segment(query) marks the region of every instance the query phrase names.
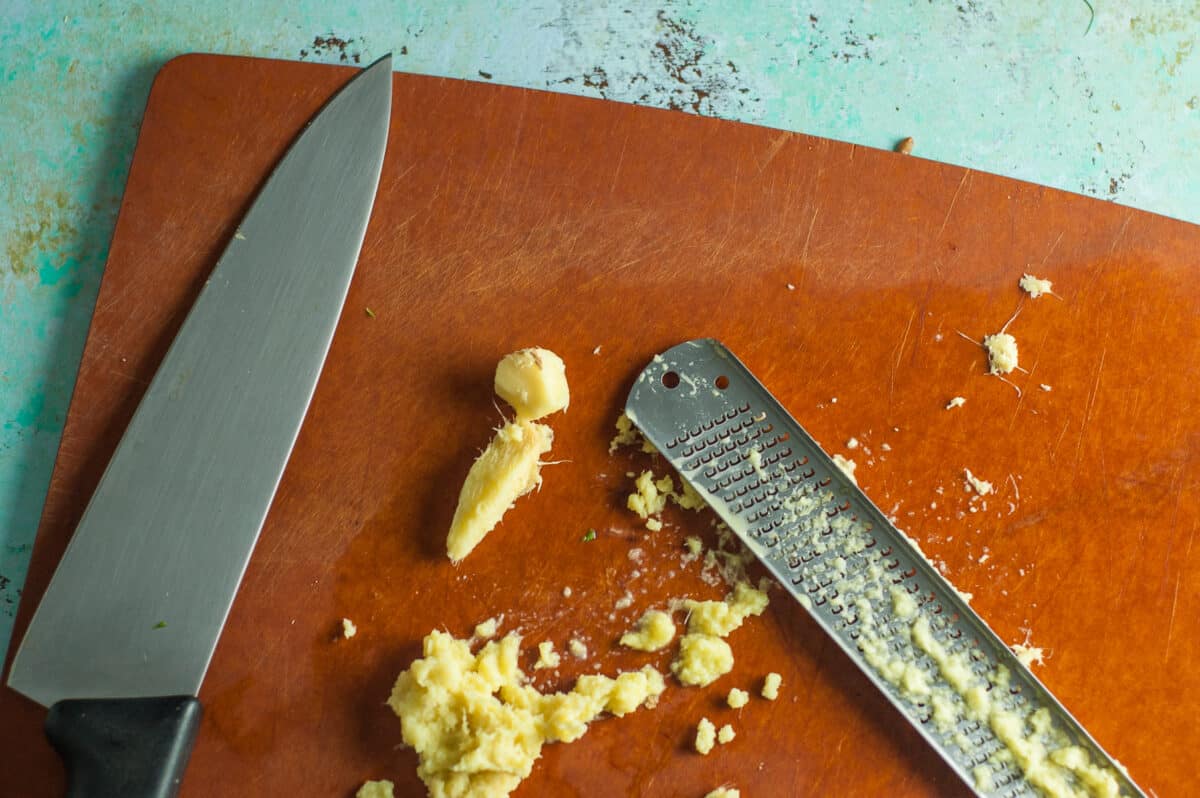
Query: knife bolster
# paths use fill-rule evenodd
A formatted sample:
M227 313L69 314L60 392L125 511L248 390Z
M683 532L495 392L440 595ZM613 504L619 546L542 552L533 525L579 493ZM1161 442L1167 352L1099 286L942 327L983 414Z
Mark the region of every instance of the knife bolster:
M189 758L202 713L200 702L194 696L167 696L161 697L122 699L74 699L57 702L50 709L45 725L46 736L65 762L68 778L67 798L106 798L120 796L143 798L172 798L176 795Z

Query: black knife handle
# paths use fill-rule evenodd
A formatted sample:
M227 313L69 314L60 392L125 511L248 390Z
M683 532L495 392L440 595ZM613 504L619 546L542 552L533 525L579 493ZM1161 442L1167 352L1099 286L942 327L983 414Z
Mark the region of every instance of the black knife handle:
M200 702L192 695L127 699L63 700L51 706L45 725L46 736L65 762L68 776L67 798L172 798L176 795L191 752L202 712Z

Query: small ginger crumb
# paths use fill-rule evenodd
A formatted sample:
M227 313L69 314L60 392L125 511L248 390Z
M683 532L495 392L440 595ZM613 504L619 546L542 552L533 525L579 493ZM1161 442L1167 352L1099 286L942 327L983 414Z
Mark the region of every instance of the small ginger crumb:
M483 640L492 638L496 635L499 623L498 618L492 617L475 626L474 630L474 634L476 638Z
M355 794L355 798L394 798L394 783L388 780L380 780L376 781L367 781L361 786Z
M749 700L749 696L748 692L735 687L731 689L727 697L727 704L734 709L739 709L745 706Z
M994 785L992 769L986 764L982 764L975 766L972 770L972 774L976 790L982 793L988 793L994 790Z
M626 414L622 413L617 419L616 424L617 433L611 440L609 446L610 455L622 446L638 446L644 453L657 454L657 449L642 436L631 420Z
M835 464L850 480L854 484L858 485L855 473L857 466L854 460L845 457L839 453L832 456L832 459Z
M782 678L780 674L771 671L765 678L763 687L761 693L762 697L772 701L778 698L779 689L782 683Z
M1018 367L1019 356L1016 340L1010 333L1001 332L986 336L982 340L982 345L987 353L989 365L989 374L994 375L1008 374Z
M534 666L534 670L557 668L561 662L561 657L554 649L554 645L552 641L544 641L538 644L537 648L539 656Z
M1031 298L1036 299L1045 294L1052 294L1052 282L1047 279L1040 279L1026 272L1019 281L1019 287L1028 294Z
M651 471L645 470L635 480L636 491L628 495L626 503L628 508L644 520L648 521L659 514L665 508L668 497L674 490L674 482L670 476L665 476L656 481Z
M683 685L706 686L731 670L733 665L732 649L723 637L741 626L747 617L761 615L769 603L768 595L745 582L738 582L724 601L704 601L684 600L681 605L688 610L688 633L681 638L678 654L671 666L672 671Z
M657 518L652 517L645 520L645 524L646 528L651 531L659 531L663 528L663 524L661 520Z
M675 635L675 625L669 613L658 610L648 610L639 620L636 631L624 634L620 639L620 645L633 649L647 652L660 650L672 641Z
M341 623L342 625L342 635L345 640L353 637L357 634L357 627L349 618L343 618Z
M1026 643L1019 643L1011 646L1012 651L1016 656L1018 660L1024 667L1029 668L1036 664L1040 665L1044 663L1044 651L1042 648L1033 646Z
M682 509L694 511L699 511L708 507L707 503L699 493L687 482L683 481L681 484L683 489L681 493L677 492L672 493L669 497L672 502Z
M954 396L947 404L945 408L948 410L964 406L966 401L964 397L960 396Z
M706 755L711 752L715 744L716 738L716 729L713 723L707 718L702 718L698 724L694 744L695 750L702 755Z
M1042 391L1047 392L1052 392L1052 386L1047 384L1040 384L1039 386Z
M846 443L846 448L852 450L857 449L860 444L856 437L851 437Z
M964 469L964 477L967 483L968 489L973 489L978 495L983 496L990 495L993 491L993 484L977 477L968 469Z
M714 635L699 633L688 633L681 637L678 656L672 663L671 669L681 684L692 686L707 686L720 677L732 670L734 660L732 650L728 643L723 639Z
M736 734L734 730L730 724L725 724L719 729L717 736L717 741L722 745L730 742L735 738Z
M719 787L706 794L705 798L742 798L739 790L735 788Z
M568 643L568 650L571 655L578 659L586 659L588 656L588 649L585 643L577 638L572 638Z
M565 586L562 591L563 598L570 598L573 593L571 586Z

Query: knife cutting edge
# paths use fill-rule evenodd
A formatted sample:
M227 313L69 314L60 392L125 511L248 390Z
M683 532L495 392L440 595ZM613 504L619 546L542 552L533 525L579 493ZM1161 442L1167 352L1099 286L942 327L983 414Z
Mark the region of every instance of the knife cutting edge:
M13 689L49 708L46 734L67 764L69 796L174 796L178 790L201 718L198 691L315 389L354 272L379 184L391 113L391 59L388 54L352 78L306 126L266 182L205 284L141 401L95 491L20 644L7 681Z

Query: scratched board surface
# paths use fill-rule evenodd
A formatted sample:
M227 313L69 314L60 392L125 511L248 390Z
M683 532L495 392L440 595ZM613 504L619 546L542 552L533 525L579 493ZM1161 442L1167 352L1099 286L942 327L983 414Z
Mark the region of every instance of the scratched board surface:
M0 48L5 54L4 114L0 114L0 144L16 178L0 182L0 651L9 638L145 102L155 73L168 58L190 50L350 64L368 63L391 51L405 72L474 79L671 108L887 148L902 136L915 135L920 156L1086 193L1195 222L1200 220L1200 161L1191 155L1200 120L1193 32L1200 5L1146 0L1097 4L1036 0L997 9L986 3L847 3L842 0L737 4L707 0L667 0L624 7L578 0L513 4L364 0L347 7L318 0L295 0L283 16L272 6L229 0L185 0L149 6L136 0L111 0L80 15L54 4L14 0L0 16Z
M635 374L655 352L700 335L722 338L827 449L856 459L860 484L941 566L1006 641L1030 640L1050 654L1037 674L1137 779L1160 796L1184 794L1193 777L1188 759L1200 740L1185 698L1200 689L1200 568L1191 548L1197 522L1198 403L1191 366L1200 358L1200 297L1189 278L1200 230L1180 222L967 170L779 131L618 104L444 79L396 75L389 155L358 272L315 399L202 690L206 715L182 794L350 795L364 778L392 778L400 795L423 794L396 720L383 704L395 675L419 654L421 637L438 627L465 637L477 622L500 613L529 643L581 636L592 656L536 678L542 688L567 688L578 673L669 665L670 651L650 656L616 649L615 640L643 610L675 596L720 597L681 556L686 534L714 541L709 517L667 514L663 531L648 533L622 506L630 471L665 468L646 455L607 452L612 423ZM335 67L192 55L169 63L154 84L30 569L29 596L40 593L159 359L261 180L309 116L352 73ZM657 709L597 722L578 743L550 746L516 795L699 795L728 782L750 795L960 795L966 791L804 613L777 593L767 613L731 635L736 667L708 689L670 685ZM442 555L458 486L497 419L490 388L495 361L506 351L537 343L564 356L572 386L571 411L551 420L557 437L542 491L519 502L496 532L456 569ZM15 795L61 795L64 776L37 730L45 711L6 689L0 695L0 771L15 775ZM977 338L998 328L1012 320L1024 368L1009 385L987 375ZM722 701L731 686L754 689L769 670L783 674L782 698L731 711ZM734 724L738 738L704 758L689 750L700 717ZM1023 300L1015 283L1025 269L1053 279L1057 296ZM985 503L964 490L964 467L997 486ZM337 640L343 616L359 624L355 639ZM34 602L23 603L18 639Z

